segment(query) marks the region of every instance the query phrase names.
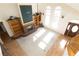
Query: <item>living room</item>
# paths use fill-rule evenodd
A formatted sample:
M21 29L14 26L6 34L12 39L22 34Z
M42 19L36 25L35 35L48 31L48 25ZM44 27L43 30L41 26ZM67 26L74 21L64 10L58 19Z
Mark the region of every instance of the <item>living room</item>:
M71 4L72 3L0 3L0 30L1 46L2 54L0 55L7 56L74 56L78 54L79 49L78 45L79 47L78 41L79 43L78 39L79 35L78 36L79 30L79 19L78 14L79 16L79 4L75 3Z

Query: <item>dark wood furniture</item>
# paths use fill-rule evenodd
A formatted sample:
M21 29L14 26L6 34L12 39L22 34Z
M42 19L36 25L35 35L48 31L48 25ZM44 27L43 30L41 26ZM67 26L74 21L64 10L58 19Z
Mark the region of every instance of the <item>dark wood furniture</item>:
M20 20L20 18L15 18L17 19L12 19L8 20L8 22L12 31L13 31L13 38L16 38L24 34L24 30Z
M79 24L76 23L69 22L67 26L67 27L64 35L69 36L69 37L73 37L76 36L79 33ZM74 30L75 32L72 31L73 28L75 26L75 27L78 27L78 28L74 28ZM78 29L78 30L77 29ZM77 31L76 30L77 30Z

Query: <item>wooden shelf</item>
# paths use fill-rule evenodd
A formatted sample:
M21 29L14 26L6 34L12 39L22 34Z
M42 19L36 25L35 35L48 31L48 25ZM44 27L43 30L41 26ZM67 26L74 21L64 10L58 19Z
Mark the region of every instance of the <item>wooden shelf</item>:
M38 28L40 26L41 18L41 14L37 14L39 15L34 15L33 18L33 24L34 28Z

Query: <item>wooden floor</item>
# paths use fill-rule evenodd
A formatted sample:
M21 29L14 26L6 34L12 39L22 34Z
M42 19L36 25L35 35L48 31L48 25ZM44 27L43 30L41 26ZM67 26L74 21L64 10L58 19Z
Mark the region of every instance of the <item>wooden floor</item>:
M2 39L4 43L4 47L5 47L7 52L9 56L26 56L24 55L28 56L27 55L22 49L19 45L16 40L10 40L10 38L6 35L8 34L5 34L1 36ZM69 56L74 56L79 50L79 35L77 35L77 36L73 38L69 38L67 41L71 41L71 44L70 42L67 46L66 45L67 49ZM46 54L46 56L62 56L63 53L65 48L63 49L62 50L59 46L59 43L62 39L63 41L64 36L60 36L56 39L59 39L55 42L54 46L53 44L52 46ZM65 40L65 39L64 38L64 40ZM70 40L70 39L71 39L72 40Z
M16 40L12 40L6 35L8 34L5 34L1 36L4 43L4 45L3 45L6 49L5 48L6 52L4 52L4 56L7 52L7 55L12 56L22 56L27 55L22 49L19 45Z
M70 56L74 56L79 50L79 34L74 37L72 38L71 39L67 47L69 55Z
M46 55L49 56L62 56L64 52L65 48L65 45L62 49L61 46L60 44L63 39L64 41L65 39L66 45L68 40L64 37L65 36L59 35L54 43L47 53Z

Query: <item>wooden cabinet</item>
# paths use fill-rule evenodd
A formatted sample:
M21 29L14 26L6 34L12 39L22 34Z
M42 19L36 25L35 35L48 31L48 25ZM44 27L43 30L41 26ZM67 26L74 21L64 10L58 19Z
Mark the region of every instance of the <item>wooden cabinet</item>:
M38 28L40 26L41 20L41 14L39 13L40 14L35 14L33 17L33 26L34 28Z
M23 27L19 18L16 19L8 20L8 22L12 31L13 31L13 37L15 38L21 36L24 32Z

